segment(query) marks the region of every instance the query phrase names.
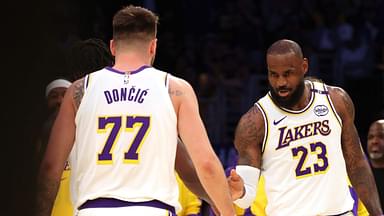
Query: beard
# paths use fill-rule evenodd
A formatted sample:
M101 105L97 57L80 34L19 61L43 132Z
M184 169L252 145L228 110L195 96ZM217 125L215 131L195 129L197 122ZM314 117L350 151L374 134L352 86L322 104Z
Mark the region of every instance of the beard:
M275 89L269 84L269 87L271 94L272 97L275 102L282 107L287 108L289 109L298 103L304 92L305 86L304 79L302 79L297 87L292 93L292 94L286 97L283 97L279 96L278 92L281 90L290 90L292 89L288 88L285 86Z

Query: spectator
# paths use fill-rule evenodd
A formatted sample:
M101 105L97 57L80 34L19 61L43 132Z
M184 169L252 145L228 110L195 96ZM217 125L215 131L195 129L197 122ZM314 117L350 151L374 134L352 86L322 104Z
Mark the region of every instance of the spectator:
M379 119L381 120L374 121L371 125L368 132L367 143L367 149L369 157L372 170L376 181L382 208L384 205L384 183L383 185L384 179L384 119Z

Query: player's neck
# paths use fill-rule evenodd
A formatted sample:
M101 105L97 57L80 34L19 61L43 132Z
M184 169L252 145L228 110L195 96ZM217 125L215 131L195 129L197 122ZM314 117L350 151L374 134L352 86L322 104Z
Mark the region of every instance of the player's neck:
M132 53L119 53L121 54L115 56L115 63L113 67L113 68L118 70L121 71L133 71L139 68L144 65L150 65L150 61L149 59L144 57L144 56Z

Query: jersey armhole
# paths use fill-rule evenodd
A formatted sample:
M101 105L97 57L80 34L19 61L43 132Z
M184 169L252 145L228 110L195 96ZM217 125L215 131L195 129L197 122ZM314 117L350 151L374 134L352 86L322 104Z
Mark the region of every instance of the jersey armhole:
M165 76L164 83L166 88L169 88L169 77L170 77L169 73L166 73Z
M88 88L90 80L90 74L87 74L84 78L84 89L83 90L85 95L85 93L87 88Z
M257 102L255 104L262 114L264 122L264 135L262 145L262 153L261 151L262 155L265 150L266 145L267 143L269 131L268 128L268 119L266 114L261 104Z

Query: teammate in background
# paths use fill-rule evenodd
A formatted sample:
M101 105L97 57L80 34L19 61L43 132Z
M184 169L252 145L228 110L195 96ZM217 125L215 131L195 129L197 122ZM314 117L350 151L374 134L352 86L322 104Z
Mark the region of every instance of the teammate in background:
M383 209L384 203L384 147L384 118L379 120L375 121L371 124L368 132L367 141L367 148L368 154L370 161L371 166L377 185L382 207Z
M81 78L90 73L101 69L107 66L113 66L114 59L110 51L108 46L104 42L103 40L96 38L90 38L85 40L79 41L75 43L70 47L67 58L68 68L71 75L72 80L76 80Z
M70 72L72 79L76 80L89 73L113 64L113 57L110 52L108 47L102 40L95 38L91 38L86 40L77 42L71 47L67 58ZM65 93L67 89L71 84L68 80L62 79L56 79L49 84L46 89L47 103L50 115L46 122L43 124L42 144L40 148L40 159L43 156L54 121ZM67 161L61 178L60 185L53 207L51 216L64 216L73 215L73 208L70 196L70 167Z
M44 123L41 136L38 141L37 148L39 162L42 157L45 151L46 146L48 142L49 134L54 121L56 117L66 91L71 84L71 82L65 79L59 78L61 79L56 79L50 82L47 86L45 91L45 95L47 107L47 115L48 117Z
M181 211L177 212L177 216L198 216L200 212L200 209L202 202L196 195L189 190L177 174L176 173L176 177L179 188L179 202L181 206Z
M37 146L38 156L39 162L44 154L48 141L49 135L61 104L65 93L71 84L72 83L65 79L55 79L48 84L46 88L45 94L47 102L47 106L48 116L47 120L44 122L41 136L38 141ZM68 164L64 161L65 167L60 180L60 185L58 195L55 200L54 205L51 216L63 216L72 215L73 213L69 192L69 177L70 173Z
M237 187L238 191L233 193L236 199L235 203L243 208L247 208L252 202L256 195L256 188L261 169L265 180L265 188L268 201L266 209L267 215L306 215L353 215L353 202L345 177L348 175L355 190L371 215L381 215L382 211L374 179L371 170L362 150L357 132L354 123L354 106L349 96L343 89L325 84L317 81L305 80L304 77L308 69L308 60L304 58L300 47L296 42L289 40L279 40L270 46L267 52L268 80L271 88L268 94L262 98L240 119L235 134L235 146L239 154L238 164L233 172L237 172L244 181L244 187Z
M183 140L195 166L200 180L221 215L234 215L231 197L222 166L212 148L198 112L198 104L194 91L186 81L151 67L156 53L156 36L158 17L148 10L140 7L128 6L118 11L113 17L113 38L110 45L112 53L115 57L115 65L95 72L75 82L67 91L52 131L46 153L41 166L39 178L37 211L38 215L49 215L57 190L64 163L69 155L72 172L71 181L71 192L74 204L79 216L90 215L165 215L169 212L174 215L179 208L178 191L174 170L177 139L178 134Z

